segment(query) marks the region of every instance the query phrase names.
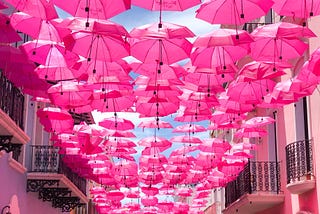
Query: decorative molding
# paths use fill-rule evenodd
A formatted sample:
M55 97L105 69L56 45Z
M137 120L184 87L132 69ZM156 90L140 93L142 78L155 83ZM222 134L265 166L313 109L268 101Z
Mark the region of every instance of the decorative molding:
M25 174L27 172L27 168L26 168L19 162L15 160L12 156L12 152L9 153L8 161L10 166L17 171L22 174Z

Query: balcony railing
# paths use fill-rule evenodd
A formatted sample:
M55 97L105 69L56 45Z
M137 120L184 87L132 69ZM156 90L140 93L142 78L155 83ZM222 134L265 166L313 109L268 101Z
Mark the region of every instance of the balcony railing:
M24 96L19 89L14 86L4 75L2 71L0 69L0 107L2 111L9 115L12 120L23 130L24 128L23 120L24 106Z
M290 144L286 146L286 156L287 178L287 184L294 182L300 181L307 178L308 176L312 176L313 174L312 152L312 141L310 140L300 140L302 141L297 141Z
M225 207L227 207L237 200L242 196L246 194L251 194L259 192L264 192L278 194L280 193L281 186L280 182L279 163L267 161L255 161L257 162L249 161L245 166L243 170L234 181L228 183L225 189Z
M40 145L42 146L33 145L32 148L32 158L31 169L29 169L29 172L52 173L56 173L65 175L69 180L75 184L80 191L85 195L86 195L86 180L75 173L71 171L71 169L66 166L62 160L61 157L58 152L58 148L51 146L46 146Z

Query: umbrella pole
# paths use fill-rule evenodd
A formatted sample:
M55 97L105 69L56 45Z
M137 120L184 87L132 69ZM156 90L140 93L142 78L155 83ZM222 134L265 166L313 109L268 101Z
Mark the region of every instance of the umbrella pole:
M276 180L276 185L277 195L279 192L279 182L278 177L279 179L278 174L279 170L278 161L277 140L277 130L276 121L274 124L274 146L275 154L276 170L277 177ZM274 111L273 114L273 119L276 120L276 115L277 111Z

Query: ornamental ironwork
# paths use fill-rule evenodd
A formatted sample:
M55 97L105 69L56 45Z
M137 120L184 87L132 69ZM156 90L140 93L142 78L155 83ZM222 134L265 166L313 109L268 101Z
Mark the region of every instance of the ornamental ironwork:
M299 181L313 175L312 151L312 141L310 140L300 140L302 141L297 141L290 144L286 146L285 151L286 149L286 158L287 178L287 183L290 184L288 183Z
M55 208L61 208L62 212L69 212L75 208L75 207L83 205L80 203L80 199L77 197L57 197L52 200L52 206Z
M71 191L67 188L43 188L39 190L39 199L42 199L44 201L53 201L55 198L60 197L71 197Z
M13 137L12 135L0 135L0 151L4 151L8 153L11 152L12 152L12 156L17 162L19 158L21 152L22 144L15 144L11 142L11 141Z
M28 179L27 182L27 192L38 192L45 187L59 186L59 180L48 180L32 179Z
M268 161L249 161L244 168L239 174L236 179L228 183L225 188L225 206L227 207L231 204L237 200L243 195L247 194L251 194L259 192L266 192L270 193L279 194L281 189L279 169L279 163Z

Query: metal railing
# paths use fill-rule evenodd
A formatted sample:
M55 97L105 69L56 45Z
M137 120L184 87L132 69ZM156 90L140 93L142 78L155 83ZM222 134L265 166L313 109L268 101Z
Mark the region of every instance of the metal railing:
M241 171L236 179L228 183L225 188L225 207L227 207L231 204L237 200L242 196L246 194L252 194L258 192L266 192L270 193L279 194L281 188L279 168L279 163L274 162L270 161L249 161L245 166L243 170Z
M65 175L69 180L75 184L78 188L80 190L86 195L86 180L75 173L68 167L66 165L62 160L61 157L58 152L59 149L55 147L51 146L36 145L32 145L31 147L32 153L31 163L29 171L30 172L52 173L56 173Z
M312 141L310 140L300 140L302 141L297 141L290 144L285 147L286 153L286 159L287 179L287 184L305 179L306 179L313 174L312 152Z
M23 119L24 111L24 96L19 89L14 86L4 75L2 70L0 70L0 107L4 113L5 112L23 131L24 129Z

